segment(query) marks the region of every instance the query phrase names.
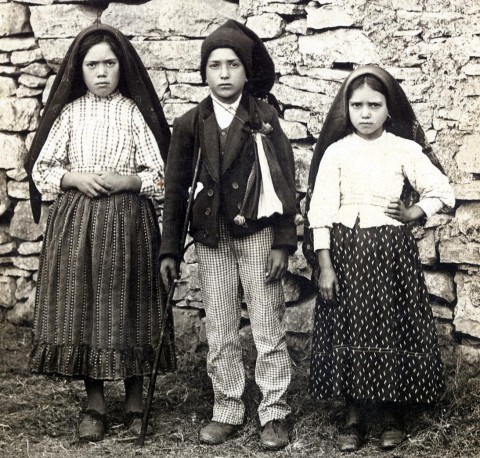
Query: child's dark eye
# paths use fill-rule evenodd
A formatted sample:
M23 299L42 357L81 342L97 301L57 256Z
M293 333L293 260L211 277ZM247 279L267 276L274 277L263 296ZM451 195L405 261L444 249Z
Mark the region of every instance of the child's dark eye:
M90 69L95 67L95 63L90 62L85 65L89 68L90 68Z
M231 66L234 68L236 68L240 66L240 63L239 62L235 62L235 61L231 63Z
M349 105L354 108L358 108L362 105L359 103L354 102Z
M209 68L215 69L219 68L219 64L215 63L211 63L213 64L209 64Z
M111 67L115 66L116 62L117 61L107 61L106 65L109 67Z

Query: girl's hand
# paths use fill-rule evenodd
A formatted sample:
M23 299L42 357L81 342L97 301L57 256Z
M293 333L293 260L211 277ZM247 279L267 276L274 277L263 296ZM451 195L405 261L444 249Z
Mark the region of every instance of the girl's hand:
M287 250L282 248L272 249L269 256L265 272L266 278L266 283L271 283L281 279L285 275L288 265L288 254Z
M411 207L407 208L401 199L394 199L389 203L387 210L385 210L385 214L390 217L403 223L407 223L413 221L415 221L425 216L425 214L421 208L415 205Z
M329 267L321 269L318 281L320 294L323 300L330 302L335 302L339 295L339 284L338 279L333 268Z
M110 194L116 193L124 191L131 191L138 192L141 187L141 181L139 177L135 175L124 176L112 171L110 171L100 175L100 176L110 188Z
M61 183L62 189L66 190L74 188L77 189L88 197L92 198L111 193L111 187L99 174L92 173L68 172L64 174Z

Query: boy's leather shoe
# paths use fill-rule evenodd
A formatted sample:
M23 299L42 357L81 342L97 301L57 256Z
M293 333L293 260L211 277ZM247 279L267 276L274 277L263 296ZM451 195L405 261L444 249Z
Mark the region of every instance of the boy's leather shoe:
M350 452L357 451L362 445L364 441L364 432L363 427L359 424L351 424L346 426L341 429L337 438L337 446L340 451L345 452Z
M287 425L285 419L275 419L267 422L261 434L260 441L261 446L267 449L272 450L278 450L285 447L289 442Z
M199 434L199 438L200 442L207 444L214 445L222 444L234 434L238 427L235 425L213 421L206 426L201 429Z
M392 423L388 423L384 428L381 434L379 441L379 445L381 449L387 450L395 448L399 445L404 441L406 436L404 432L398 424Z

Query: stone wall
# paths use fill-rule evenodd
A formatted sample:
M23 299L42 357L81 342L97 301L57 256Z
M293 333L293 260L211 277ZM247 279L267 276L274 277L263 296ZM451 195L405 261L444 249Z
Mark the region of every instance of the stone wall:
M415 229L434 311L446 356L460 354L472 361L480 355L480 151L479 105L480 101L480 5L477 0L241 0L152 0L145 3L71 0L0 0L0 308L3 320L19 324L31 324L38 262L47 210L38 226L33 223L28 204L28 187L22 162L33 135L56 70L71 40L79 31L97 20L116 26L130 37L148 69L162 102L169 122L192 107L207 94L198 71L200 46L203 38L229 17L244 22L262 37L275 60L278 79L273 91L281 104L283 112L282 126L293 143L297 168L296 184L299 192L304 192L313 145L334 95L349 71L361 64L376 63L388 69L402 84L436 152L455 187L458 200L455 212L433 216L424 227ZM289 273L284 282L288 305L286 321L292 345L304 346L310 332L313 296L309 269L299 249L290 261ZM204 340L202 303L194 254L189 250L176 297L175 317L179 346L192 349ZM248 313L245 309L242 322L248 334ZM45 211L53 197L45 196ZM300 241L303 229L300 224L298 231Z

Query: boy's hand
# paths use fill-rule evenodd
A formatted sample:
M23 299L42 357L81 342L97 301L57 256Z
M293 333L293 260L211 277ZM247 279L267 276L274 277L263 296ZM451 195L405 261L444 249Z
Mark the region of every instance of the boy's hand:
M110 188L110 194L126 191L139 191L141 187L141 181L139 177L135 175L124 176L112 171L110 171L99 175Z
M266 283L270 283L281 279L285 275L288 265L288 253L286 249L281 248L277 249L272 249L267 262L265 274L266 274Z
M421 218L425 216L425 214L421 208L415 205L407 208L401 199L393 199L389 204L387 210L385 210L385 214L390 217L403 223L407 223Z
M167 291L173 282L178 279L178 275L177 264L176 260L172 257L166 257L161 261L160 270L162 280Z
M75 188L87 196L92 198L111 193L111 187L99 174L92 173L68 172L64 174L61 183L61 187L65 190Z
M328 267L326 268L322 268L319 277L318 281L320 294L323 300L329 302L335 302L339 295L339 284L338 279L335 273L333 268Z

